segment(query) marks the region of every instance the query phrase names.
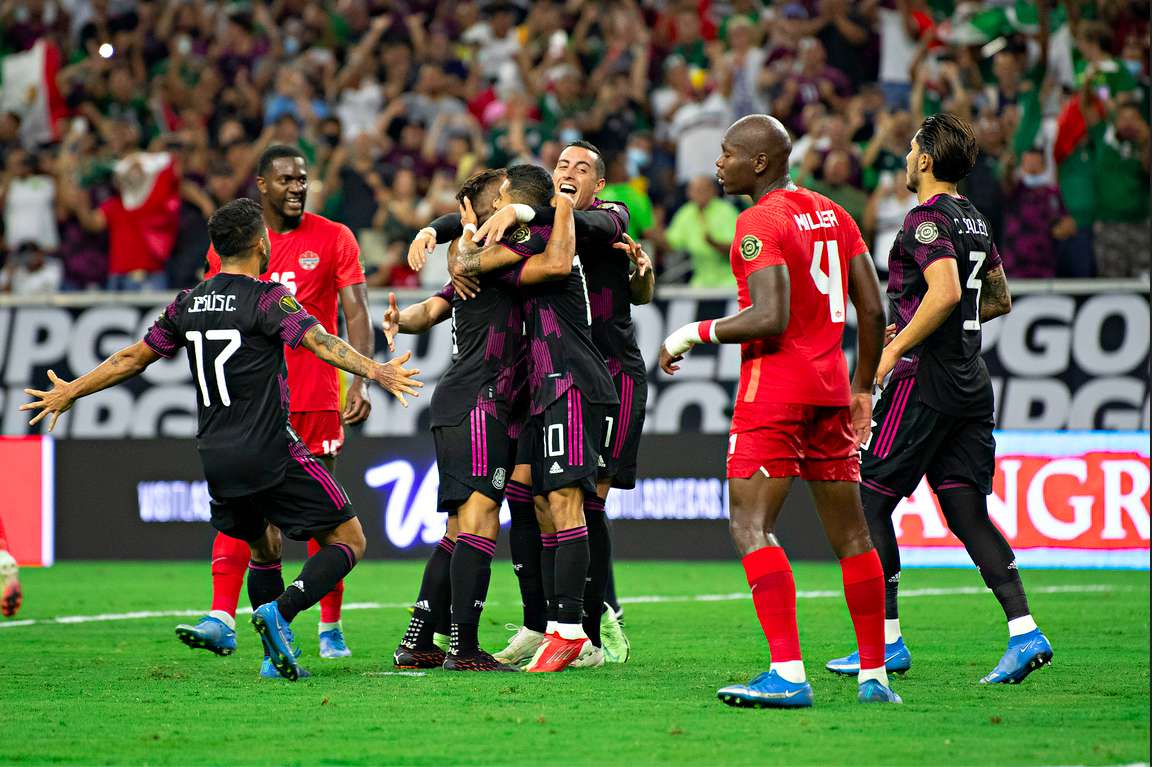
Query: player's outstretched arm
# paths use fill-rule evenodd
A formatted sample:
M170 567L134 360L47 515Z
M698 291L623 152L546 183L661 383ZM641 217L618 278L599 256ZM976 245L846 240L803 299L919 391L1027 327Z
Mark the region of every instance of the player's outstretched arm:
M876 374L875 383L880 385L892 370L899 359L920 344L945 321L961 299L962 293L956 259L949 257L941 257L929 264L923 271L928 287L924 297L909 323L898 333L884 349Z
M677 364L694 345L701 343L742 343L780 334L787 328L790 310L790 279L786 265L780 264L762 268L750 274L747 279L752 304L738 313L715 320L707 320L685 324L665 339L660 351L660 368L670 375L679 369Z
M998 266L986 272L981 293L980 310L980 322L983 323L995 318L1010 313L1012 306L1012 301L1005 274L1002 266Z
M49 424L49 431L53 430L60 415L69 410L78 399L116 385L143 372L146 368L161 357L142 340L117 352L88 373L72 381L66 381L58 377L51 369L47 373L53 387L49 392L26 388L23 392L38 399L20 406L20 410L40 410L28 423L35 425L48 415L53 415Z
M879 282L871 256L865 252L851 259L849 269L849 296L856 311L858 324L857 345L857 360L852 382L851 418L858 446L867 443L871 434L872 394L876 372L884 346L886 330L884 306Z
M628 226L628 212L625 206L615 203L606 203L604 207L587 210L573 210L573 217L576 237L589 246L598 247L611 245L618 242ZM487 220L476 233L475 239L480 242L497 242L513 225L530 223L540 226L554 226L557 211L554 206L534 207L523 204L515 204L503 208Z
M417 388L423 387L423 383L413 377L420 373L419 369L409 369L402 367L411 357L410 351L383 364L358 353L348 343L326 331L320 324L310 327L301 341L302 345L323 361L352 374L374 380L395 396L407 407L405 395L418 396Z
M438 295L430 297L421 302L400 310L397 305L395 293L389 292L389 306L384 315L382 325L390 353L395 351L394 337L398 334L423 334L451 315L450 303Z

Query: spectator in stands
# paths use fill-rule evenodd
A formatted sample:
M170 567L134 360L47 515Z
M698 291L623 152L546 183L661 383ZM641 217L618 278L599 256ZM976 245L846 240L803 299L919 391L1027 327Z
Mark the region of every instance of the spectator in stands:
M805 175L797 179L797 183L823 195L840 204L857 223L862 222L868 197L862 189L851 183L852 167L851 155L841 149L834 149L825 154L821 169L821 177L817 179Z
M1150 154L1149 127L1138 107L1131 103L1122 103L1105 119L1100 119L1094 109L1085 110L1095 170L1096 188L1096 219L1094 243L1098 276L1119 278L1146 275L1149 271L1149 261L1152 256L1152 236L1149 229L1149 182Z
M917 195L907 189L905 169L882 173L875 191L870 197L862 219L859 223L867 242L871 242L871 252L878 271L886 276L889 268L889 256L897 234L902 230L905 217L918 203Z
M601 199L623 203L628 208L629 216L628 235L638 241L651 237L654 224L654 211L652 203L643 187L645 182L638 175L630 173L629 156L623 153L609 155L606 164L606 184L598 195Z
M57 292L61 287L63 272L62 266L58 260L47 255L41 245L34 241L27 241L20 244L10 256L0 273L0 292L23 296L38 295L49 295Z
M699 175L688 184L688 200L674 215L665 234L666 243L669 248L687 253L690 258L692 273L691 285L695 287L728 287L735 284L731 271L729 252L734 238L738 211L731 202L717 197L715 178L710 175Z
M44 250L54 252L59 246L57 223L56 184L52 175L44 172L39 167L40 159L18 148L8 151L4 173L0 177L0 203L3 207L4 239L7 248L11 250L24 243L32 242Z
M1042 149L1035 148L1027 150L1022 156L1017 170L1009 161L1004 170L1011 180L1006 185L1004 223L1004 235L1000 249L1006 274L1012 277L1050 279L1057 275L1057 241L1066 239L1075 233L1076 225L1065 209L1058 189L1046 167L1046 160Z

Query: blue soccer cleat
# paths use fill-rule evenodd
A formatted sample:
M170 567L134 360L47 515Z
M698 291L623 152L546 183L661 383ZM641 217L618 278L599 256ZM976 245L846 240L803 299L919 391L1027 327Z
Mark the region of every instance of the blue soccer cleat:
M763 708L787 708L810 707L813 702L812 688L807 682L793 683L783 679L776 671L770 671L761 674L745 685L734 685L717 690L717 697L728 705L738 707Z
M191 649L206 649L220 656L226 656L235 652L237 646L235 630L217 618L210 616L203 616L196 625L180 624L175 629L177 637Z
M259 674L260 678L273 679L284 679L272 664L270 658L265 656L262 663ZM311 676L310 671L298 666L298 679L303 679Z
M351 652L347 645L341 628L338 627L325 631L319 633L319 657L326 659L331 659L347 657L351 656Z
M1007 650L995 668L987 675L980 680L981 684L1017 684L1023 681L1031 672L1051 663L1053 655L1053 648L1043 633L1038 628L1027 633L1010 638Z
M884 703L903 704L902 698L892 690L875 679L870 679L859 685L858 700L862 703Z
M260 637L269 661L281 676L295 682L300 676L300 670L296 662L300 652L294 645L294 637L288 623L281 614L275 601L256 608L252 615L252 623Z
M887 672L903 674L911 668L911 656L901 636L895 642L885 645L885 667ZM829 661L826 665L827 670L842 675L854 676L859 674L859 652L855 651L847 656Z

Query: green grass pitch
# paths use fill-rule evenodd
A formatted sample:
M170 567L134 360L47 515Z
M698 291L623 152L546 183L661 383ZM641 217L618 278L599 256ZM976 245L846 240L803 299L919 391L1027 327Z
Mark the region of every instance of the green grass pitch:
M0 629L0 764L405 765L499 764L1013 765L1122 764L1149 760L1149 577L1146 572L1030 571L1024 574L1034 613L1055 646L1055 662L1016 687L982 687L976 681L997 662L1007 640L1001 613L973 570L908 570L904 590L944 589L947 595L909 597L903 603L903 626L915 660L911 673L892 682L907 703L901 707L861 706L854 701L855 682L823 672L823 661L852 649L853 636L835 564L798 564L797 589L836 593L803 597L799 603L801 637L817 705L801 711L731 709L716 701L715 689L765 670L769 656L749 599L690 600L694 596L745 593L741 567L733 563L621 563L616 573L622 596L684 597L677 601L628 603L625 616L635 655L627 665L549 675L469 674L385 675L409 614L400 606L349 610L343 619L354 658L323 662L316 658L315 608L295 622L313 678L296 683L258 679L259 641L241 615L239 653L226 659L186 648L175 640L173 616L61 624L56 617L205 607L209 597L208 563L71 563L23 573L27 602L19 618L39 621ZM366 563L351 574L346 595L348 602L404 603L415 597L421 564ZM501 647L519 607L508 563L497 561L481 639L489 648Z

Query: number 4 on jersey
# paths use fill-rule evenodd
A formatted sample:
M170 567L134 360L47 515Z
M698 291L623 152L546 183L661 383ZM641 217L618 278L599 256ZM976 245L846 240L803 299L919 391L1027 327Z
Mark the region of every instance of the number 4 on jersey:
M837 241L815 241L810 273L818 290L829 298L829 312L832 323L845 323L843 278L841 261ZM828 271L824 272L822 268L823 254L827 251Z

